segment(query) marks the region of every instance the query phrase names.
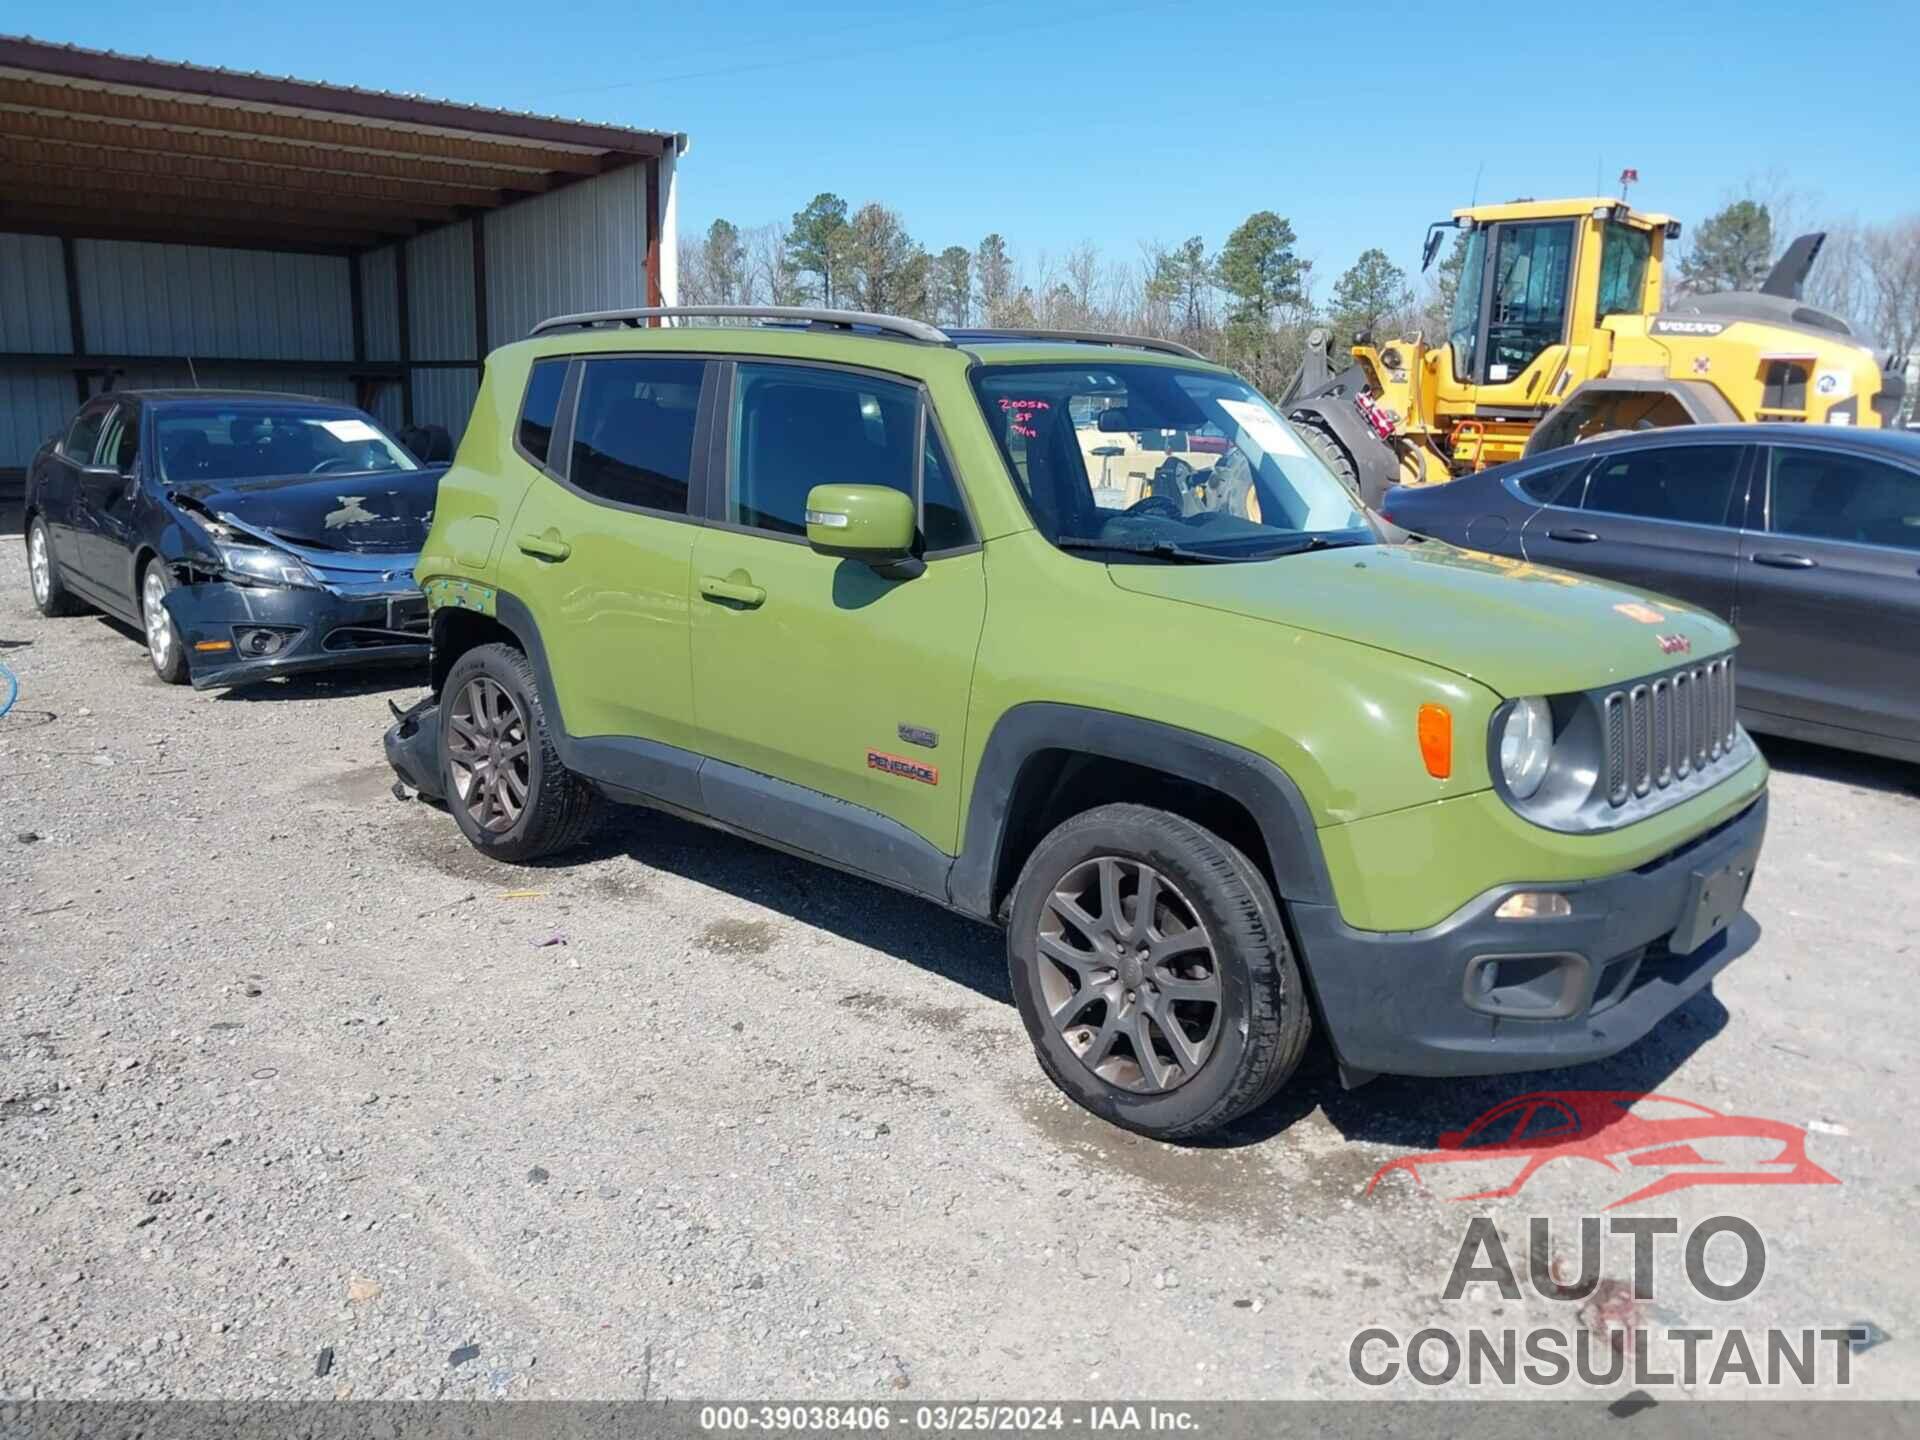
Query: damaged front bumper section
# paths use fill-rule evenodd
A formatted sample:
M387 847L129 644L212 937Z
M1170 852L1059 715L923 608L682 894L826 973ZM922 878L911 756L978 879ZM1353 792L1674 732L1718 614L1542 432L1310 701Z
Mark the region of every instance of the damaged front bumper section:
M302 587L243 586L222 580L177 586L164 600L186 652L192 686L196 689L234 686L285 674L377 663L425 663L429 653L426 601L418 591L359 595Z
M396 721L384 737L385 752L390 764L402 781L430 800L445 800L440 770L439 739L440 727L437 698L429 695L404 711L392 706Z

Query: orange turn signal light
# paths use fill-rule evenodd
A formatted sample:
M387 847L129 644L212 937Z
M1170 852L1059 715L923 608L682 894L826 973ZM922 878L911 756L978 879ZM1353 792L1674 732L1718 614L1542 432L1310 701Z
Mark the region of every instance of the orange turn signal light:
M1451 776L1453 751L1453 723L1450 711L1442 705L1427 702L1419 707L1417 718L1417 733L1422 759L1429 774L1438 779L1447 779Z
M198 652L211 652L228 651L233 648L231 640L198 641L193 648Z

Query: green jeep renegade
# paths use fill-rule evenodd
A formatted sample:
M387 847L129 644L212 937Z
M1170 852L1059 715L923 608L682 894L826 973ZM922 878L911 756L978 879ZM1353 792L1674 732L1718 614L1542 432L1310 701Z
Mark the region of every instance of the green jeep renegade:
M1752 944L1758 929L1741 909L1765 828L1767 767L1734 718L1733 632L1706 613L1569 575L1431 544L1387 545L1348 494L1249 384L1178 346L1126 337L949 331L878 315L709 308L564 317L493 353L416 574L432 605L433 693L388 733L387 754L406 781L446 804L475 848L515 863L580 843L606 800L668 810L888 884L1006 929L1012 988L1042 1067L1068 1095L1111 1121L1157 1137L1193 1137L1256 1108L1290 1078L1318 1021L1346 1078L1512 1072L1606 1057L1638 1038Z

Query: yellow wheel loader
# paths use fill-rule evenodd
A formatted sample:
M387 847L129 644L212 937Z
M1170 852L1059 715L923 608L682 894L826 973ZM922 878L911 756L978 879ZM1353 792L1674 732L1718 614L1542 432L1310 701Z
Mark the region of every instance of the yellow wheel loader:
M1617 431L1681 424L1764 421L1889 426L1904 401L1904 358L1880 354L1844 320L1803 303L1801 289L1825 236L1804 234L1791 244L1758 291L1691 296L1663 305L1661 275L1665 244L1680 235L1679 222L1603 197L1472 206L1428 227L1422 271L1450 237L1464 237L1463 261L1447 334L1431 345L1421 335L1385 341L1359 336L1347 368L1333 373L1326 331L1310 334L1307 360L1278 405L1302 436L1371 507L1393 483L1434 484L1505 461Z

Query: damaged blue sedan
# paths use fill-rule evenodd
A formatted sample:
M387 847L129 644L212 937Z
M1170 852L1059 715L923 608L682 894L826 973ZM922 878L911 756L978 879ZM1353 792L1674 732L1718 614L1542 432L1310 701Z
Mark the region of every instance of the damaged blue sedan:
M203 688L239 685L283 674L379 662L421 662L428 654L427 610L412 573L430 524L442 465L425 466L365 412L311 397L214 390L144 390L98 395L35 455L27 479L24 526L33 599L43 615L62 615L92 606L140 628L159 678Z

